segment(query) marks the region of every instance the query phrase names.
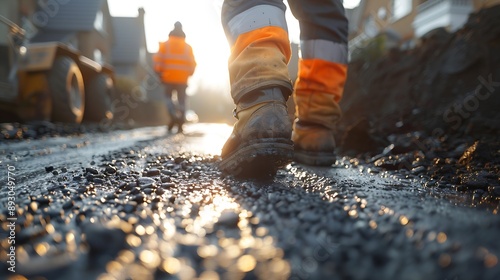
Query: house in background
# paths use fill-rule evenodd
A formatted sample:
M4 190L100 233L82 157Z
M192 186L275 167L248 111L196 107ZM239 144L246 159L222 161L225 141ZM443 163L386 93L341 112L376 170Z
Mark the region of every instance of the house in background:
M110 63L111 59L111 50L113 43L113 33L111 23L111 17L108 5L107 0L95 0L77 1L74 0L70 1L66 1L60 4L56 1L37 1L36 11L30 16L31 22L36 30L34 36L30 40L31 43L58 41L69 45L80 51L82 55L100 63Z
M135 80L139 83L149 74L147 69L151 69L152 58L150 54L148 54L145 33L145 27L144 20L145 12L143 8L139 8L137 17L113 17L112 20L115 37L115 42L112 51L111 61L115 70L115 74L119 76L126 76Z
M373 1L361 0L360 5L351 11L349 21L349 48L350 54L355 49L360 47L365 41L383 33L389 34L391 38L391 42L411 42L414 37L414 32L412 24L415 17L419 0L385 0Z
M500 0L379 0L377 1L361 0L360 5L352 10L348 10L347 14L349 19L349 53L363 45L365 41L381 34L386 34L390 38L388 47L398 46L404 48L412 48L415 44L416 39L420 38L430 31L441 27L446 29L451 32L461 28L468 18L470 13L489 6L500 4Z
M117 85L116 89L122 94L134 94L133 98L140 97L140 100L132 99L136 103L127 115L117 116L132 125L164 125L168 123L168 117L163 89L163 86L153 70L153 54L148 53L145 31L145 9L139 8L137 17L113 17L112 21L115 38L115 43L112 50L112 56L111 63L114 68L117 81ZM122 106L126 104L117 102L117 106Z
M82 55L101 63L110 63L111 49L113 42L113 35L111 27L111 18L107 0L71 0L67 1L47 0L0 0L0 14L21 27L25 30L25 39L28 43L51 42L61 42L73 48ZM13 83L12 78L4 79L13 73L13 64L14 55L13 51L8 45L8 29L6 25L0 23L0 88ZM9 87L8 92L15 96L16 92Z
M111 17L107 0L93 0L79 1L73 0L71 1L43 1L37 1L36 9L29 18L32 25L32 29L30 33L34 33L30 39L31 43L58 41L69 45L80 51L82 55L99 63L111 63L111 51L114 37L111 22ZM26 4L24 9L30 8L29 1L25 0Z
M36 0L0 0L0 14L12 22L20 26L28 31L26 35L29 37L35 35L36 29L31 22L32 17L38 9L38 5ZM9 46L9 28L6 24L0 23L0 89L2 84L8 82L7 80L3 80L12 70L12 66L14 62L14 54L12 50Z
M417 38L421 37L430 31L440 27L445 27L448 31L453 32L462 27L466 22L470 13L485 7L491 6L496 4L500 4L500 1L492 0L423 0L417 8L416 16L413 22L413 27Z

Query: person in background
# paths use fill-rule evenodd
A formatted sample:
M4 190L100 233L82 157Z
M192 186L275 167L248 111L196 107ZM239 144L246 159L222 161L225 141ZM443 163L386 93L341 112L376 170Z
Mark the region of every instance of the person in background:
M185 119L186 103L186 91L188 84L188 78L193 75L196 67L196 63L192 48L190 45L185 42L185 35L180 22L176 22L173 29L169 34L168 40L160 43L158 52L154 57L155 69L164 85L165 89L167 107L170 118L168 126L168 132L172 131L173 127L177 124L177 132L182 132ZM176 95L176 103L172 98L175 91Z
M348 24L342 0L287 0L293 15L299 20L301 57L299 61L298 78L293 88L290 80L287 67L291 54L291 50L285 17L286 7L282 0L257 0L251 1L225 0L222 9L222 23L231 48L231 52L228 63L232 97L236 106L233 114L237 120L232 133L222 149L219 167L223 172L237 176L253 177L265 175L275 175L278 169L293 161L310 165L330 165L335 162L333 128L342 114L338 104L341 99L347 75L347 40ZM292 93L296 106L296 118L293 125L287 114L286 101Z

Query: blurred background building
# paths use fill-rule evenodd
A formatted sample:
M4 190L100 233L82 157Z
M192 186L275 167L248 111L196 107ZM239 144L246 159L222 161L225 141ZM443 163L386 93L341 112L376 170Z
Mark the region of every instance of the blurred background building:
M461 28L468 18L471 13L483 8L495 5L500 4L500 0L381 0L375 1L361 0L359 6L353 9L348 9L347 13L349 20L349 48L351 56L356 49L366 46L369 40L379 36L384 37L384 47L389 49L393 47L398 47L406 49L414 47L420 38L424 37L428 33L439 28L441 28L449 32L453 32Z

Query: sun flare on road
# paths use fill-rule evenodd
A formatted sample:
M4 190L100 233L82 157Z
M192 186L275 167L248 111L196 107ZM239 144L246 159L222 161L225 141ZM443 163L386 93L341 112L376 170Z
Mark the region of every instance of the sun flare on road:
M220 155L223 145L230 135L232 130L232 127L226 124L194 124L187 127L185 133L185 135L188 141L185 142L185 147L186 151L196 152L205 155Z

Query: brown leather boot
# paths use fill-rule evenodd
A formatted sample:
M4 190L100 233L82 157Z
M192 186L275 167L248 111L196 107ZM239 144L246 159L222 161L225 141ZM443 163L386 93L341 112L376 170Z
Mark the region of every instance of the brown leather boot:
M238 120L235 124L231 135L223 147L221 155L222 159L219 165L220 170L226 173L239 177L265 177L274 176L278 169L291 162L293 158L293 143L290 139L292 130L292 125L287 113L286 101L279 88L263 89L261 96L249 101L242 101L235 110L235 116Z
M341 116L341 111L332 94L314 93L301 95L299 94L294 94L297 116L293 129L292 139L294 143L294 160L297 162L317 166L327 166L333 164L336 160L334 152L335 146L333 131L335 124Z

